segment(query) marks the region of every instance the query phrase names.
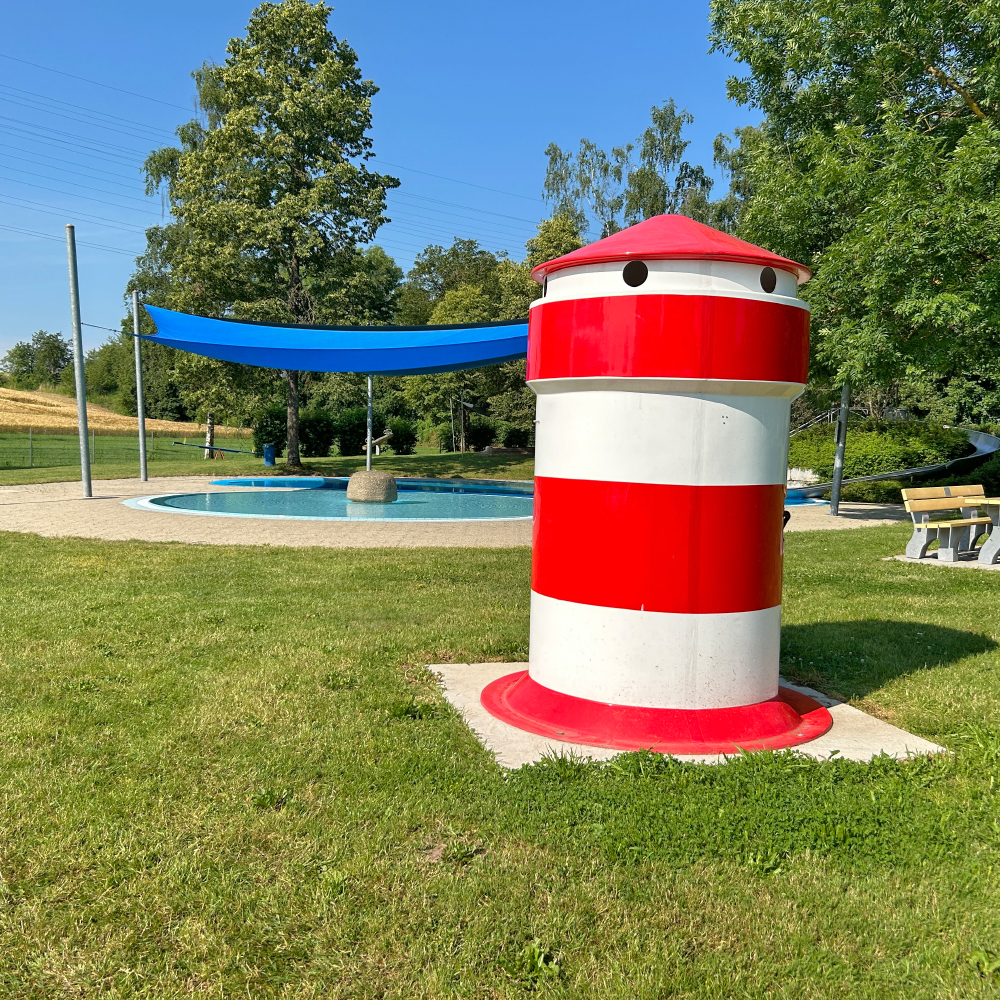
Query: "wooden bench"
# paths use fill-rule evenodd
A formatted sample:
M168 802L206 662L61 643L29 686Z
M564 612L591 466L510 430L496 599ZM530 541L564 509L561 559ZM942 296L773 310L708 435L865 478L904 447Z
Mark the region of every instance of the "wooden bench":
M984 488L980 485L916 488L902 490L905 509L910 513L914 523L914 533L906 547L906 556L923 559L931 542L939 539L938 561L956 562L961 553L973 551L980 536L989 532L992 524L990 517L980 516L980 508L985 496ZM958 519L931 521L931 512L958 511L962 516Z

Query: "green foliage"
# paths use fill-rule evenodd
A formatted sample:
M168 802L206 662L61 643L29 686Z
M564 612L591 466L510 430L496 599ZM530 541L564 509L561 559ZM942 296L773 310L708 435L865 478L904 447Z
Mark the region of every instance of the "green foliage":
M417 440L417 430L414 422L403 417L393 417L388 423L387 429L393 433L388 446L395 455L409 455L414 453Z
M325 457L329 455L333 443L337 435L337 423L333 415L324 410L310 409L301 413L299 423L300 446L304 457Z
M254 414L252 423L253 433L253 450L258 456L263 455L263 444L274 444L276 457L280 457L284 452L287 442L287 411L281 406L272 406L261 410Z
M530 269L571 252L583 246L585 241L578 221L573 217L556 213L539 224L536 236L528 240L526 244L527 256L524 264Z
M972 449L964 432L912 421L881 422L867 420L850 424L845 452L845 477L866 476L941 463L969 453ZM791 437L789 453L789 467L810 469L824 480L832 478L835 448L834 435L835 423L817 426Z
M30 342L17 342L0 361L0 370L8 375L13 388L27 390L36 390L42 385L58 385L64 371L69 368L72 373L72 345L59 334L40 330L33 335Z
M529 446L531 437L531 432L523 427L508 425L503 429L502 443L504 447L524 448Z
M385 322L393 315L400 272L380 248L361 250L385 221L386 190L398 186L397 179L369 170L371 101L378 88L362 77L354 50L329 31L330 6L301 0L262 3L252 12L245 37L230 39L223 65L204 65L195 75L204 120L195 119L178 128L179 146L156 150L145 162L148 192L165 192L174 222L149 231L147 254L139 263L151 287L145 300L200 315L295 323ZM255 385L248 405L258 408L269 394L286 393L292 430L298 422L298 374L260 371L253 376L255 382L270 377L271 393ZM208 410L216 405L204 399L226 377L236 389L237 376L216 362L200 361L189 366L189 388ZM298 463L297 434L290 434L290 462Z
M627 226L659 214L678 213L705 220L709 213L709 196L713 183L702 167L692 165L682 158L690 142L682 139L683 128L695 120L688 112L677 110L672 99L651 108L651 123L636 142L613 148L607 153L589 139L581 139L577 154L562 150L555 142L545 149L548 162L544 186L544 198L553 206L553 215L566 219L579 233L588 228L588 212L594 216L602 236L609 235ZM632 156L638 146L638 162Z
M474 451L481 451L495 442L498 432L498 427L496 422L488 417L473 413L470 417L466 429L466 446Z
M940 383L957 374L995 394L1000 322L1000 196L1000 159L998 51L1000 16L994 6L945 0L921 4L846 4L833 0L713 0L711 17L713 46L748 66L749 74L729 81L730 97L766 112L761 126L738 130L736 149L720 142L719 157L732 175L731 194L741 236L814 267L816 276L802 291L813 307L814 375L840 383L848 376L856 388L895 393L902 382Z
M366 453L367 437L367 406L357 406L344 409L337 415L336 431L340 454L344 456L360 455ZM374 409L373 414L373 438L381 436L386 426L386 419L384 413Z

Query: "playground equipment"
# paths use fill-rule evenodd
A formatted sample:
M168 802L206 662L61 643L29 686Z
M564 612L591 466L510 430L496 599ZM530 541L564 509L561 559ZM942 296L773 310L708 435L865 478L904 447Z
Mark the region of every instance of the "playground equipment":
M529 669L497 680L483 691L482 704L494 715L522 729L564 741L627 749L646 747L685 754L785 747L813 739L832 725L829 713L813 700L779 685L783 517L790 404L807 383L809 307L797 297L797 285L810 275L801 265L680 216L659 216L533 269L545 292L530 311L527 381L537 395L536 466Z

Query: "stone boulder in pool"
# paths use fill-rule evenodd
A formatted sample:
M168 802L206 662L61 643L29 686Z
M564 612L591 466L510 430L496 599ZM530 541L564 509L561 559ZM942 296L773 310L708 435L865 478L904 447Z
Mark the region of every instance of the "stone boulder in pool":
M354 472L350 477L346 490L347 500L355 502L382 503L388 503L396 501L398 497L397 487L394 478L383 471L370 470Z

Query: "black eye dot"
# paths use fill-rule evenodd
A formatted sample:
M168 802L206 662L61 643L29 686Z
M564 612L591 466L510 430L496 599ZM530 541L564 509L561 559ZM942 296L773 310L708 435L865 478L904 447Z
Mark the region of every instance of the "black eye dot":
M776 286L776 275L774 270L770 267L766 267L761 271L760 278L760 283L763 290L768 293L773 292Z
M638 260L628 261L623 270L623 278L626 284L632 287L637 287L643 284L646 280L648 276L648 268L644 262Z

